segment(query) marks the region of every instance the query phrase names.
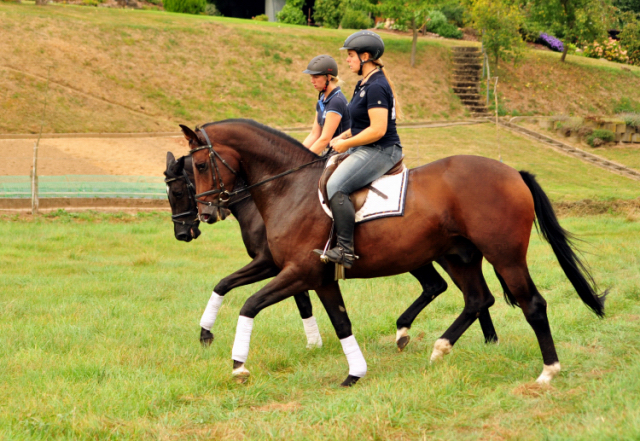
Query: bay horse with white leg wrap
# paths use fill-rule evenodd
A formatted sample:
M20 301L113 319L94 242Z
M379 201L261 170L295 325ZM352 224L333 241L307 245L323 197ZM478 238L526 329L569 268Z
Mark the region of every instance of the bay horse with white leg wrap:
M215 319L214 315L217 302L232 289L275 276L280 270L273 261L266 238L266 229L259 212L249 193L234 198L228 205L234 217L238 220L244 245L253 262L221 280L214 289L214 293L201 322L200 342L206 347L214 341L214 335L211 331ZM194 176L191 156L185 156L176 160L172 152L167 152L167 167L164 173L168 197L172 212L172 217L175 227L175 238L189 242L200 235L197 203L195 199ZM396 343L399 350L404 350L410 339L408 332L417 316L430 302L447 289L447 284L431 263L411 272L419 281L423 289L421 295L400 317L397 321ZM321 340L315 320L312 315L312 305L307 291L294 297L307 333L308 348L321 345ZM486 343L497 342L497 336L488 310L482 312L479 319ZM446 262L441 262L446 272ZM207 216L205 220L214 219ZM238 188L238 182L234 188Z
M458 339L483 311L495 302L480 274L483 257L492 264L509 300L520 307L537 337L542 354L544 369L537 382L548 384L560 368L546 313L547 305L531 279L526 261L527 250L534 221L537 216L542 235L548 240L562 268L584 303L600 316L604 315L604 297L597 294L593 280L575 254L568 233L560 227L547 197L530 173L517 171L497 161L478 156L453 156L410 170L404 216L380 219L359 225L355 232L356 254L361 257L346 274L347 278L368 278L398 274L414 270L438 259L444 259L451 273L456 274L465 299L465 306L461 314L435 344L431 359L436 360L447 354ZM293 138L250 120L227 120L202 126L197 134L187 127L181 126L190 144L199 201L206 201L223 207L235 192L229 190L238 176L242 176L265 223L270 249L275 262L282 269L278 275L246 301L240 312L232 356L235 375L249 376L245 367L254 318L261 310L305 289L315 289L333 324L349 363L349 375L342 385L350 386L366 373L366 363L355 339L338 284L333 278L333 265L324 265L312 250L322 248L332 225L317 200L317 182L323 170L323 161Z

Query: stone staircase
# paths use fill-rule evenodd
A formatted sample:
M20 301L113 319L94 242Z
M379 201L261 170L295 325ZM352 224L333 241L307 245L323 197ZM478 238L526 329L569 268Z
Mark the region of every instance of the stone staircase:
M462 102L469 110L473 117L487 117L491 116L484 102L485 99L479 93L479 88L482 72L482 64L481 51L476 47L464 47L453 47L453 55L454 76L452 81L454 93L460 98Z

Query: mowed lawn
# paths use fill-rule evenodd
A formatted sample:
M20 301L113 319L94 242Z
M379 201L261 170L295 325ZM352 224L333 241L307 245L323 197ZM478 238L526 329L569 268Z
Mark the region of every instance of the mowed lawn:
M607 318L600 320L587 310L564 277L548 245L534 233L528 255L532 277L549 304L549 316L563 370L550 388L539 387L533 382L543 366L537 343L520 310L508 307L490 268L484 270L497 302L491 310L500 340L499 345L485 345L478 324L473 325L441 365L428 364L432 344L463 309L461 293L452 286L420 315L411 331L412 340L404 353L398 353L394 344L395 320L421 292L417 282L407 275L371 280L351 280L341 284L356 336L369 365L369 373L351 390L337 387L349 370L341 346L315 294L311 295L325 347L307 351L302 324L292 299L263 311L256 319L248 363L252 376L247 385L236 384L231 377L231 349L240 306L261 284L240 288L228 294L215 327L216 340L211 348L201 348L198 339L200 316L216 281L248 262L235 221L203 227L203 236L190 244L175 241L167 214L127 215L61 214L34 219L5 217L0 220L0 385L0 439L284 439L288 440L439 439L639 439L640 429L640 222L613 215L562 219L562 224L588 242L583 245L599 286L611 289L607 302Z

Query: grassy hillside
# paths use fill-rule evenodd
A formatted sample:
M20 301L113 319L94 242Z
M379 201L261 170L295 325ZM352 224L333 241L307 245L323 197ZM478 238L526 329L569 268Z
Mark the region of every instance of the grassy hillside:
M357 78L347 70L338 48L351 31L320 29L234 19L155 12L54 5L43 7L0 2L0 124L0 133L38 132L40 126L48 74L50 73L45 132L134 132L175 130L177 122L193 124L232 117L247 117L280 127L309 125L313 117L316 95L302 71L313 56L326 53L338 58L346 83L343 88L349 97ZM498 71L500 96L505 96L505 109L522 113L610 113L622 95L640 103L640 69L621 70L621 66L607 62L570 57L568 63L560 65L557 55L538 51L529 54L517 68L503 63ZM469 43L446 40L420 39L416 68L409 67L410 36L384 34L387 50L384 60L396 82L408 121L453 119L465 117L465 111L450 87L450 46Z

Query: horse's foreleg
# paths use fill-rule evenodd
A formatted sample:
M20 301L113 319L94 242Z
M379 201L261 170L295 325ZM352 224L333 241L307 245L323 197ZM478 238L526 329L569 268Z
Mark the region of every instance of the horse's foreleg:
M431 359L432 362L437 361L450 352L452 347L460 337L469 327L472 323L492 306L495 300L487 286L481 270L482 261L481 257L475 259L469 263L465 263L456 257L446 258L449 273L450 273L464 294L465 302L465 307L460 315L435 344Z
M226 293L237 287L246 285L272 277L278 274L279 269L270 258L258 256L248 264L239 270L221 280L215 287L205 309L200 322L201 330L200 337L200 341L203 346L208 346L214 341L214 335L211 331L216 319Z
M279 274L256 293L247 299L240 311L232 353L233 369L232 375L244 382L249 375L249 371L244 366L249 354L250 340L253 327L254 319L259 312L265 308L302 291L307 287L304 281L300 281L298 273L290 269L284 269Z
M432 302L436 297L447 289L447 283L434 268L432 263L411 271L411 273L420 283L423 289L422 293L404 313L397 319L397 326L396 343L399 350L401 351L406 347L410 340L408 332L416 318L424 308Z
M303 323L304 330L307 337L307 348L309 349L322 347L322 339L318 328L317 323L312 311L312 305L308 291L305 291L294 295L294 299L299 310Z
M521 308L526 319L535 333L541 350L544 366L541 374L535 381L540 384L549 384L553 378L559 373L561 368L553 340L547 315L547 303L538 291L530 277L526 264L522 263L522 265L496 268L496 270L505 282L505 288Z
M327 312L341 344L349 365L349 372L348 376L340 385L346 387L352 386L367 373L367 364L355 338L352 333L351 323L348 316L340 290L338 282L334 282L316 289L316 291Z

